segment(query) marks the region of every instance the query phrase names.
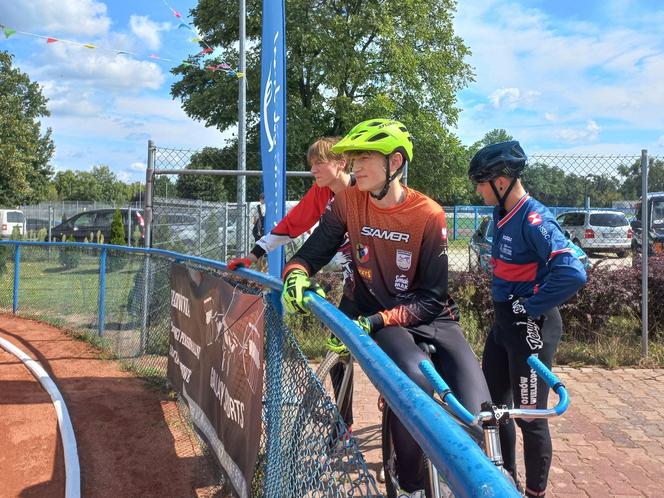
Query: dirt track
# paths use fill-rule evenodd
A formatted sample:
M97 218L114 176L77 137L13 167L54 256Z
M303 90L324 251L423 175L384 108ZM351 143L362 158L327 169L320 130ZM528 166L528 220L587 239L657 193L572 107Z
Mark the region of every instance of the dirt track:
M0 314L0 336L10 341L42 364L57 384L67 404L76 436L81 470L81 495L87 497L166 497L211 496L216 490L214 477L207 457L202 455L180 416L175 402L168 400L165 393L149 388L146 383L121 370L116 362L99 359L99 352L87 344L73 339L58 329L37 322ZM64 495L64 467L54 411L49 398L25 367L12 356L0 350L0 435L0 467L2 471L2 496L60 497Z

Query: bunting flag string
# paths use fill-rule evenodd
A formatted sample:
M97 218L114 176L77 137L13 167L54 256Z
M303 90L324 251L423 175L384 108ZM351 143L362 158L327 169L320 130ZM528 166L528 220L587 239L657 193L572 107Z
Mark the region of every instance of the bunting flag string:
M168 63L179 64L192 67L198 65L191 62L172 59L160 56L154 53L143 56L137 53L131 51L99 47L91 43L86 43L60 38L53 36L47 36L29 32L17 30L4 25L0 23L0 27L6 38L16 35L22 35L42 39L48 44L62 43L105 52L110 52L116 55L125 55L137 58L148 58L154 61ZM204 69L215 73L221 72L231 77L241 78L245 77L245 73L234 70L225 62L212 65L203 65ZM194 57L205 56L213 53L213 48L208 45L203 39L198 36L190 41L204 44L204 48ZM181 14L170 7L176 17L181 17ZM189 25L182 23L186 27L196 33ZM166 0L163 0L167 6Z

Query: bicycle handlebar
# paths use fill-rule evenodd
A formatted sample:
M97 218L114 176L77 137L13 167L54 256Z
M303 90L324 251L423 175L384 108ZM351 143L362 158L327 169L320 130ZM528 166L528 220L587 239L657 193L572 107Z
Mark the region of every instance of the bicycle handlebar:
M569 397L565 387L555 374L542 363L535 355L528 357L528 364L546 383L559 397L557 405L550 409L505 409L497 408L493 411L483 411L474 416L458 401L446 383L428 360L422 360L418 366L432 386L434 390L460 419L469 425L474 425L481 421L490 420L496 417L500 418L504 415L508 415L514 418L551 418L560 415L566 411L569 405Z

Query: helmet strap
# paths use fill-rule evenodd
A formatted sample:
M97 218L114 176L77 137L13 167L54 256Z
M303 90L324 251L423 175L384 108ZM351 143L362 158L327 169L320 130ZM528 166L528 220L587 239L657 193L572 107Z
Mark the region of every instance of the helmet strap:
M505 202L510 193L514 186L517 180L517 177L513 177L504 195L501 196L495 184L494 179L490 179L489 183L494 193L494 194L498 201L500 207L499 216L502 217L507 213L505 206Z
M391 154L385 156L386 160L386 165L385 169L386 173L386 181L381 191L377 194L370 192L371 197L377 200L383 199L387 195L392 181L397 178L407 163L407 161L403 155L404 161L400 167L390 176L390 162Z

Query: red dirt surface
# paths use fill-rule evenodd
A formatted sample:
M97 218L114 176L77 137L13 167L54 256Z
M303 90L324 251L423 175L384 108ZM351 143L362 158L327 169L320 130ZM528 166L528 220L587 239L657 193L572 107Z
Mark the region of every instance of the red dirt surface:
M180 415L175 402L168 399L167 393L152 388L143 381L120 369L118 362L100 359L101 352L84 342L75 340L59 329L41 323L0 313L0 336L14 344L40 363L49 373L64 397L76 435L81 472L81 495L87 497L167 497L210 496L218 492L218 479L209 458L203 455L193 435ZM55 412L48 395L26 367L12 355L0 349L0 493L4 497L64 497L65 469Z

